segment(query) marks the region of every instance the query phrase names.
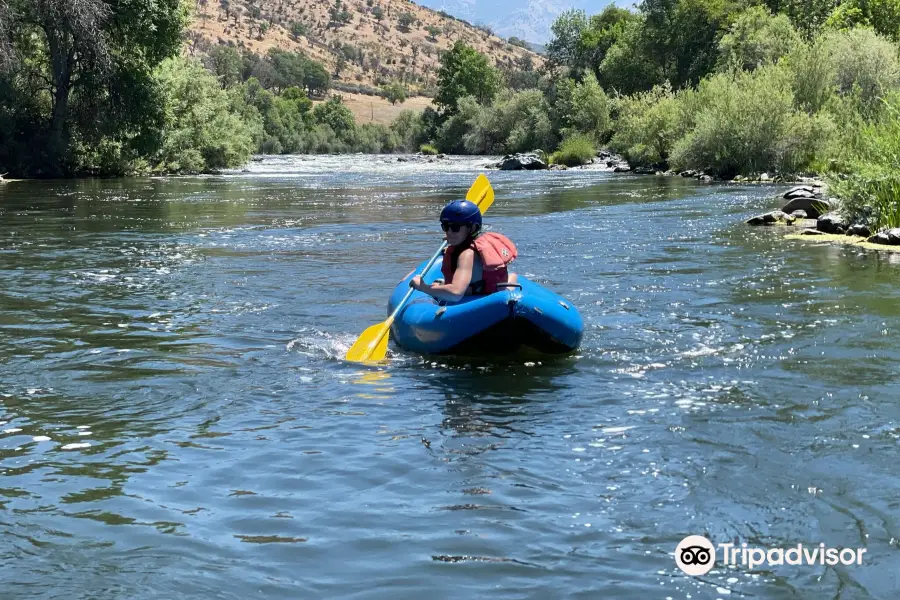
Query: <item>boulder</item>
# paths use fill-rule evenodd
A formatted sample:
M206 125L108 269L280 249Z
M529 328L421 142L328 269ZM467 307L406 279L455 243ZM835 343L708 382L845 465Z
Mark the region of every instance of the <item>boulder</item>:
M745 222L749 225L755 225L792 224L797 218L784 212L776 210L766 214L755 216Z
M798 197L790 200L781 210L790 214L798 210L806 211L808 218L818 218L831 210L831 203L827 200L815 197Z
M871 236L872 232L868 226L864 224L854 224L847 229L847 235L858 236L867 238Z
M791 200L795 198L808 197L815 197L819 194L813 186L809 185L798 185L783 194L783 198L787 200Z
M846 232L850 225L845 216L838 212L832 212L819 216L817 219L816 229L825 233L842 234Z
M705 174L698 176L699 181L706 182L708 183L713 181L714 179L712 176Z
M615 173L630 172L631 170L630 166L620 164L616 166L613 170Z
M547 164L539 158L536 154L530 153L526 154L507 155L503 159L497 166L500 170L536 170L547 169Z
M876 235L869 237L867 241L875 244L892 245L900 245L900 228L893 228L880 231Z
M816 229L812 228L805 228L807 229L803 229L800 233L802 235L814 236L821 235L825 235L825 233Z
M682 171L679 175L682 177L693 177L697 176L697 172L692 170L684 170L686 171Z
M799 219L804 219L809 218L807 212L803 210L799 209L797 210L791 211L789 214ZM783 211L786 212L788 211Z
M631 170L634 174L650 175L655 174L656 170L653 166L639 166Z

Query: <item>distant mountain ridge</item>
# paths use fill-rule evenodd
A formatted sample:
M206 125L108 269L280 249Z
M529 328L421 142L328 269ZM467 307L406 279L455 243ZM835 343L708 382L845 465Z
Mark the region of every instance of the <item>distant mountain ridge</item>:
M514 36L532 43L545 44L552 38L551 25L562 12L574 8L585 10L589 15L599 13L609 2L598 2L590 0L515 0L420 0L427 6L462 17L476 24L483 23L489 25L497 34L506 38ZM623 2L619 5L626 6L628 2Z
M461 19L405 0L198 0L185 44L187 53L202 57L215 44L228 44L264 55L271 48L298 50L323 63L332 74L337 88L349 91L374 92L376 88L392 81L400 81L413 93L433 93L436 86L440 55L460 39L487 56L495 66L511 66L529 56L536 69L544 60L532 50L511 44L490 32L488 27L480 28ZM457 0L466 3L475 0Z

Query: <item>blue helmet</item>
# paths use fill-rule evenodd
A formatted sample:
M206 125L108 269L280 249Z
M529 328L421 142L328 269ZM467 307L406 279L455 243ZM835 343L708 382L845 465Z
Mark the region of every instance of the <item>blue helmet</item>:
M482 224L482 215L477 205L470 201L466 200L453 200L442 210L439 221L453 223L462 223L471 225L479 228Z

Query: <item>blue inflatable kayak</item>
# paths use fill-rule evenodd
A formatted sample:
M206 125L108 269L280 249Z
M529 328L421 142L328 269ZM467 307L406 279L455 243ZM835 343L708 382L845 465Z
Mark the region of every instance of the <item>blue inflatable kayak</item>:
M401 347L414 352L430 354L450 353L454 354L479 353L504 353L514 351L523 346L548 354L560 354L573 351L579 346L583 333L583 321L576 307L563 298L519 274L518 284L489 295L467 296L457 303L443 305L426 293L415 291L392 325L391 334ZM410 279L428 264L425 260L416 270L397 285L389 300L388 314L392 313L408 291ZM437 261L423 278L428 284L441 277L441 262Z

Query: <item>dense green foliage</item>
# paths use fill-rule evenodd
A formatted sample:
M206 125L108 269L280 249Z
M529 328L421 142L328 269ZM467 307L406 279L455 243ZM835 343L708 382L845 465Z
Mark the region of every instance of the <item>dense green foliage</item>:
M5 67L0 76L0 170L20 175L56 176L78 171L94 171L100 168L95 161L116 163L154 151L160 144L159 132L163 122L162 95L151 74L156 65L178 50L187 13L180 0L138 0L110 4L100 0L43 0L14 0L4 3L3 24L0 28L0 49Z
M469 95L475 98L481 103L488 104L499 88L499 78L497 73L490 65L486 57L459 40L441 59L441 67L438 74L438 92L433 103L440 109L451 114L456 112L459 99Z

